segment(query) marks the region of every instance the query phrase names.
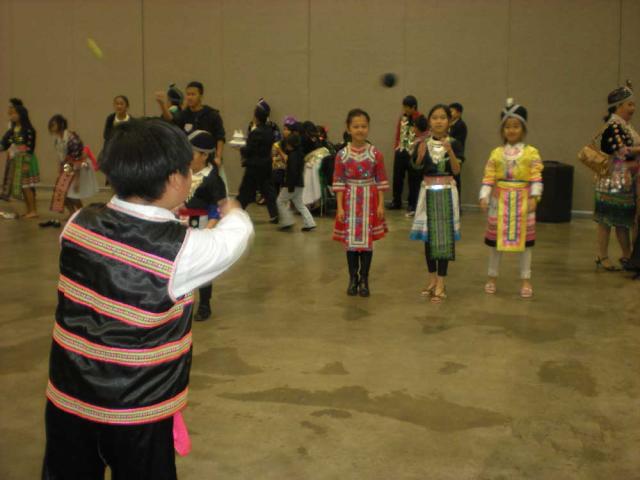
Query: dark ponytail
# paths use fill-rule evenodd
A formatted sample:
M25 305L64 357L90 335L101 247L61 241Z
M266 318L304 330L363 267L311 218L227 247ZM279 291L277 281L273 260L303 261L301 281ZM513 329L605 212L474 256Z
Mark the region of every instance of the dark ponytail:
M608 122L613 114L614 114L617 108L617 106L613 106L608 108L608 113L603 118L604 122Z

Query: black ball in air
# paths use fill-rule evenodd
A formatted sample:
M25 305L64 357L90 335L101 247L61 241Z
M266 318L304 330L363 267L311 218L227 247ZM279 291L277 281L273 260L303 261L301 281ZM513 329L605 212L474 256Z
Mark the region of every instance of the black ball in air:
M386 74L382 75L381 82L383 86L387 88L391 88L395 86L397 82L397 78L396 74L392 73L384 73Z

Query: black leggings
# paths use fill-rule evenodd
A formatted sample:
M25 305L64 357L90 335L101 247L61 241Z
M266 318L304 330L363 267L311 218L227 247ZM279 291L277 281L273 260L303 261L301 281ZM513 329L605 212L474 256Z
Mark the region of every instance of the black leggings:
M448 266L449 260L436 260L431 258L430 252L430 248L429 243L425 242L425 256L429 272L433 273L437 271L437 275L441 277L447 277Z
M348 263L350 276L368 277L372 261L373 251L355 251L347 250L347 261Z

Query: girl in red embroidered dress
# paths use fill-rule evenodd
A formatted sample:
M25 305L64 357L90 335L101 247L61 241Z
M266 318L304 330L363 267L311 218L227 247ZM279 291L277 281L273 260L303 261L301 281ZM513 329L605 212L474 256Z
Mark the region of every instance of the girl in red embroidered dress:
M347 128L352 140L336 156L333 186L337 199L337 211L333 239L344 243L346 247L350 278L349 286L347 291L348 295L369 296L368 276L372 260L373 241L383 238L388 230L384 218L384 193L389 187L384 167L383 156L374 146L367 142L370 117L364 110L354 109L349 112L347 119Z

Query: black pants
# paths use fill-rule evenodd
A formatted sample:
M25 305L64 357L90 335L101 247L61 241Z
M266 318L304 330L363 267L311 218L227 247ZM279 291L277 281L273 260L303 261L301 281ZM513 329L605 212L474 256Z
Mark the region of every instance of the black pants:
M275 190L272 179L272 173L271 168L264 168L246 167L244 175L239 190L238 200L241 204L242 208L246 208L251 203L255 201L256 194L259 190L265 199L268 211L271 218L276 218L278 215Z
M355 251L347 250L346 255L350 277L364 278L368 278L372 261L373 251Z
M274 169L272 173L272 182L274 186L274 192L276 192L276 199L279 192L281 188L285 186L285 178L286 170L282 169Z
M425 256L429 272L433 273L437 272L437 275L441 277L447 277L448 266L449 260L436 260L431 258L430 249L429 243L425 242Z
M112 471L112 480L177 480L173 436L173 417L155 423L127 426L98 424L67 413L47 402L45 416L46 438L46 448L42 476L42 480L104 480L105 470L107 464Z
M204 305L210 308L210 301L212 294L212 284L210 283L207 285L203 286L199 288L199 299L200 303L199 304L201 308L203 304Z
M402 206L402 197L405 175L410 168L410 156L408 152L404 151L396 151L394 156L393 175L393 204L396 206Z
M408 171L409 199L408 197L409 211L415 212L417 205L421 185L423 177L423 173L422 169L418 170L410 167Z

